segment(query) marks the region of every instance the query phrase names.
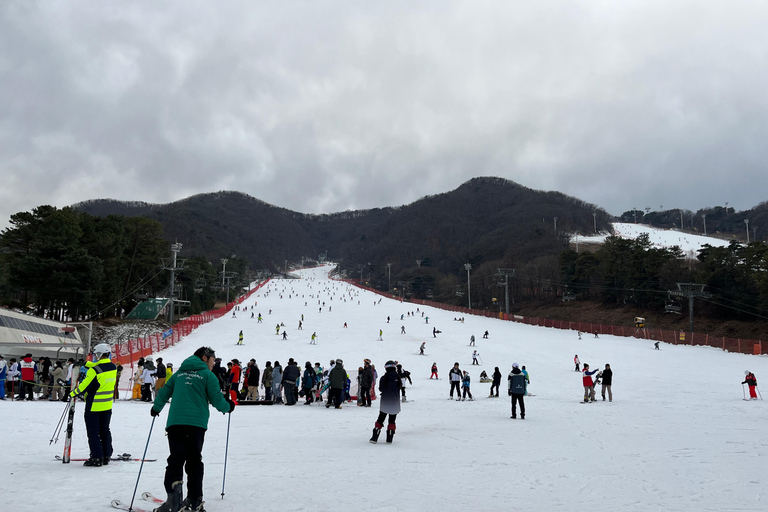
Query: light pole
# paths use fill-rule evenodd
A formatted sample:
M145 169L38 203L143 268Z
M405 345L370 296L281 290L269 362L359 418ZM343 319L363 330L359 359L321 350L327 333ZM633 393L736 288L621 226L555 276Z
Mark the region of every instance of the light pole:
M419 268L423 260L419 259L420 260L416 260L417 265Z
M749 231L749 219L745 219L744 221L746 226L747 244L751 243L750 242Z
M596 223L596 212L593 212L593 219L594 233L597 234Z
M471 298L470 277L470 271L472 267L473 266L469 263L465 263L463 267L467 270L468 282L467 280L468 292L468 308L471 309Z
M680 209L680 213L681 223L680 229L683 230L684 228L683 211L684 210Z
M704 229L704 235L707 236L706 223L706 214L702 214L703 223Z
M177 242L171 245L172 255L172 262L170 282L170 308L169 323L173 325L175 293L174 289L175 273L177 261L177 254L182 250L182 244Z
M388 273L388 290L391 291L391 263L387 263Z
M557 223L558 217L554 217L554 231L556 235L557 233Z
M220 260L223 265L222 276L222 287L223 287L225 283L225 279L226 265L228 261L228 259L226 258L221 258Z

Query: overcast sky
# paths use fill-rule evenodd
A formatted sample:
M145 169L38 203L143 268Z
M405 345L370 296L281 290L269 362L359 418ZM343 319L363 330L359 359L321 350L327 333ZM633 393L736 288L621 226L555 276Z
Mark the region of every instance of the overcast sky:
M199 193L239 190L272 204L311 214L409 203L425 195L446 192L475 176L501 176L535 189L556 190L596 204L616 215L633 207L697 209L726 203L741 211L768 199L768 107L768 3L750 1L695 1L483 2L179 1L16 1L0 2L0 227L6 227L9 215L43 204L64 206L95 197L165 203Z

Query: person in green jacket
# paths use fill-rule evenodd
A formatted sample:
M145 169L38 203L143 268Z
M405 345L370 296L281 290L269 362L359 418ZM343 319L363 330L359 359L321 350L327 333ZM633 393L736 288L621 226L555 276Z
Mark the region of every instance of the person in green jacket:
M202 450L209 419L209 403L222 413L231 413L236 405L222 394L217 377L211 371L215 361L215 352L209 347L200 347L194 354L185 360L164 386L157 393L151 412L152 417L158 416L167 402L172 398L166 429L170 452L165 473L164 484L168 496L167 501L155 510L159 512L173 512L186 511L203 512L203 473ZM187 488L187 498L182 500L183 473L185 469L188 477Z

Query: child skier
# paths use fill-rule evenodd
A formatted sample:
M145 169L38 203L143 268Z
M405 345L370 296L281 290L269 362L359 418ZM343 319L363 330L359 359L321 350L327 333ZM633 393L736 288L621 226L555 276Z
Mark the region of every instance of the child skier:
M431 368L431 374L430 379L434 378L439 380L438 373L438 369L435 361L433 364Z
M756 378L754 374L748 370L745 370L745 379L741 384L747 384L749 389L750 399L753 400L757 400L757 396L756 392L757 384Z
M466 400L467 395L469 395L469 400L473 402L473 397L470 390L470 381L471 381L469 373L467 371L463 371L462 386L463 390L462 401Z

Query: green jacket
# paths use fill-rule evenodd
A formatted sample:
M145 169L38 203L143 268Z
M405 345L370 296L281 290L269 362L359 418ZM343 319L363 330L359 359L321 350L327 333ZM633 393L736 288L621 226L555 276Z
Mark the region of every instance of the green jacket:
M183 361L180 367L157 393L153 407L157 411L161 411L167 402L172 399L166 427L177 425L188 425L207 429L209 417L209 403L222 413L228 413L230 408L221 391L218 380L202 359L193 355Z

